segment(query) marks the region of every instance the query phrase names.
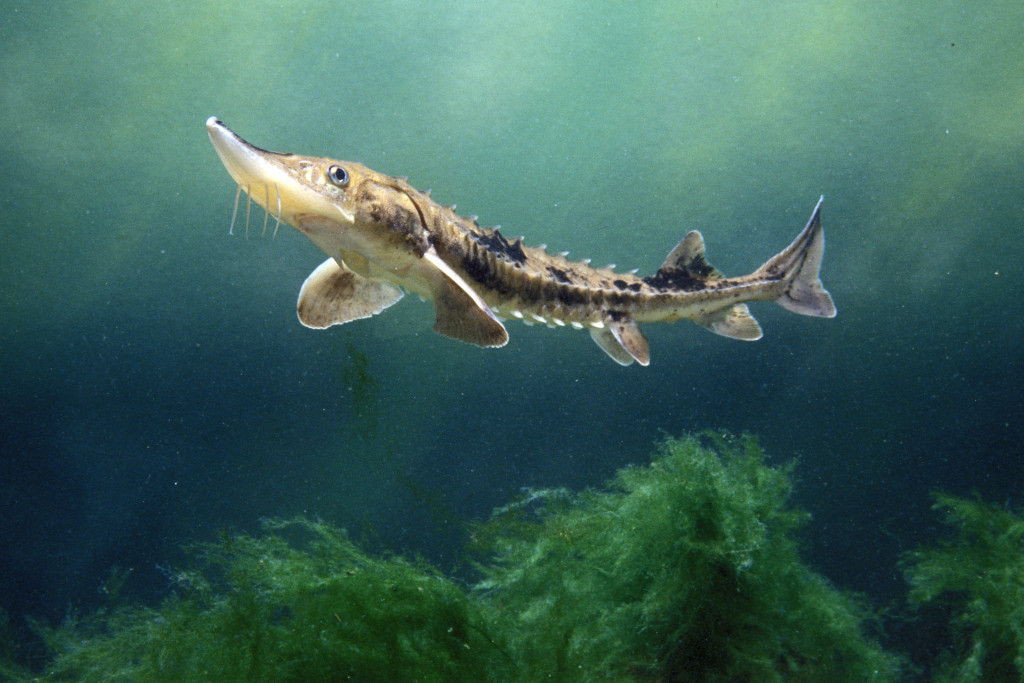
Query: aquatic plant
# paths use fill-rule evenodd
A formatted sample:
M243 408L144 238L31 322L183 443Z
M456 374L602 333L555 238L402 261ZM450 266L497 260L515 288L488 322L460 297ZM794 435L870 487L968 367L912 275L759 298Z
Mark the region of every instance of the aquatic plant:
M938 492L934 508L943 512L944 520L954 531L953 537L934 548L923 549L907 554L904 559L906 577L911 587L909 597L914 606L943 604L952 608L951 626L955 643L951 652L940 660L935 677L936 681L1024 681L1024 518L1010 511L975 500L959 498Z
M353 342L349 341L345 345L348 361L341 371L341 378L349 393L354 421L353 429L356 435L364 440L369 441L376 436L381 414L380 393L380 382L370 371L370 363L368 358Z
M316 680L413 681L486 680L505 662L481 627L478 609L458 586L427 565L395 558L373 559L358 549L340 530L323 523L298 519L286 522L265 522L265 536L225 535L219 543L195 547L194 554L203 560L204 568L176 573L172 578L178 594L156 609L128 608L105 617L71 621L42 633L56 656L47 673L51 679L122 681L311 681Z
M865 681L894 679L899 663L863 634L864 606L834 589L800 562L792 534L808 516L788 506L790 466L769 469L755 439L707 436L664 440L651 465L620 470L608 491L571 495L564 491L532 492L474 531L479 546L491 552L476 592L486 595L495 627L520 667L521 679L705 681Z
M707 435L665 440L650 465L622 469L606 491L535 490L495 512L490 521L470 527L481 580L469 590L422 562L365 555L340 529L304 519L266 522L261 536L224 534L218 542L193 547L194 567L169 574L175 593L156 608L128 607L38 629L55 655L43 677L50 680L443 681L631 680L688 681L864 681L893 679L900 664L862 632L868 610L801 564L793 534L808 516L789 505L791 465L772 469L754 439Z

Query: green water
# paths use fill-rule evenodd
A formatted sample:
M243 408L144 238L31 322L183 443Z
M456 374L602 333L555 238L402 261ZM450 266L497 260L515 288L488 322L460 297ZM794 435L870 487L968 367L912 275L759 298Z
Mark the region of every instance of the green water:
M254 528L259 517L307 514L366 531L381 547L422 553L444 567L456 562L464 519L483 516L525 486L596 487L622 465L642 461L659 435L710 427L757 433L771 454L800 457L795 498L811 515L804 556L839 586L865 591L880 603L905 595L895 557L936 534L928 493L935 489L1021 504L1022 200L1024 145L1024 4L818 3L402 3L6 3L0 15L0 397L0 606L13 615L62 616L69 603L88 608L112 565L135 567L135 589L149 597L167 589L156 564L172 562L182 541L207 538L220 526ZM711 262L728 275L749 272L796 236L821 193L827 247L821 276L840 312L834 321L799 317L765 303L752 307L766 334L754 345L723 339L687 323L647 326L652 366L618 368L583 333L509 324L511 343L501 350L480 350L431 333L432 308L409 297L382 316L319 333L301 327L294 312L298 287L324 256L292 229L261 237L255 217L248 236L227 234L235 188L211 148L202 123L213 114L261 148L355 160L396 176L529 243L650 275L686 230L702 230Z

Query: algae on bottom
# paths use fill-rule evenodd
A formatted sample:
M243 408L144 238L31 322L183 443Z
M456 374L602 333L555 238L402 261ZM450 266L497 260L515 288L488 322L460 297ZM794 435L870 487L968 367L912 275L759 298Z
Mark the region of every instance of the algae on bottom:
M521 680L792 681L875 681L895 679L900 663L862 632L867 608L833 588L800 562L792 533L807 517L788 506L790 467L770 469L754 439L707 436L665 440L649 466L622 469L605 492L585 492L576 496L531 494L534 504L509 506L474 533L491 555L479 568L485 577L477 586L505 645L518 663Z
M754 439L705 436L665 440L650 465L620 470L607 491L540 491L497 511L491 520L472 529L481 581L469 590L422 562L367 556L336 527L303 519L266 523L263 536L234 535L192 551L203 566L173 576L178 593L156 608L134 607L41 631L55 653L44 679L149 681L192 680L300 681L325 680L392 681L684 680L713 681L865 681L894 679L899 663L862 632L868 610L801 564L792 534L807 517L788 506L790 468L769 469Z
M197 546L194 553L207 565L201 570L177 573L173 579L180 593L155 609L133 608L81 624L67 623L46 637L57 655L48 673L51 679L147 681L418 681L485 680L504 662L481 627L480 610L456 584L424 564L393 558L371 558L356 547L342 531L324 523L300 519L283 522L264 522L267 533L258 539L247 535L225 536L220 543Z
M954 538L934 548L917 550L904 556L906 575L911 587L909 599L917 607L942 602L953 608L952 628L956 637L953 652L938 663L935 680L964 682L979 681L1024 681L1024 518L1012 512L975 500L964 499L937 492L934 508L943 512L946 522L955 532Z

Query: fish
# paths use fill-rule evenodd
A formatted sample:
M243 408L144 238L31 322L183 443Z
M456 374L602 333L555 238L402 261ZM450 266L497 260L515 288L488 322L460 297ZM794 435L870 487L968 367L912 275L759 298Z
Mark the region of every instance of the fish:
M329 257L304 280L298 295L297 314L301 324L317 330L373 316L396 304L407 291L435 304L434 332L480 347L502 347L510 340L504 321L518 319L525 323L586 330L600 349L619 365L650 365L649 343L638 325L687 319L725 337L750 341L762 338L762 330L746 304L766 300L801 315L831 318L837 314L834 302L818 276L825 246L820 214L824 197L820 197L805 227L791 244L747 276L726 277L706 261L703 236L696 230L687 233L651 277L591 266L589 260L573 261L542 246L527 246L521 238L508 239L498 228L482 227L475 216L460 216L453 205L442 205L409 184L407 178L384 175L356 162L268 151L250 144L213 116L205 122L213 148L237 186L231 231L237 218L240 192L246 192L246 226L252 201L264 210L264 232L271 216L275 219L275 233L282 222L297 229Z

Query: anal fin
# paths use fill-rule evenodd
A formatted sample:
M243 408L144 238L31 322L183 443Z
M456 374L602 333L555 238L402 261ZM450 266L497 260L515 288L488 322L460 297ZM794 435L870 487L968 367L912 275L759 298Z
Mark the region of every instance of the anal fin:
M650 359L648 341L634 321L628 320L622 321L607 321L602 328L590 328L591 337L608 356L621 365L629 365L635 361L644 366L649 365Z
M431 266L431 281L436 317L433 329L437 333L482 347L500 347L507 343L508 335L504 325L497 319L483 300L472 288L437 255L432 246L421 258Z
M763 336L762 329L756 320L750 313L746 304L737 304L694 320L695 322L720 335L740 340L755 341Z
M307 327L321 329L374 315L396 303L404 295L398 287L386 281L364 278L330 257L314 270L303 283L298 297L297 311L300 322Z

